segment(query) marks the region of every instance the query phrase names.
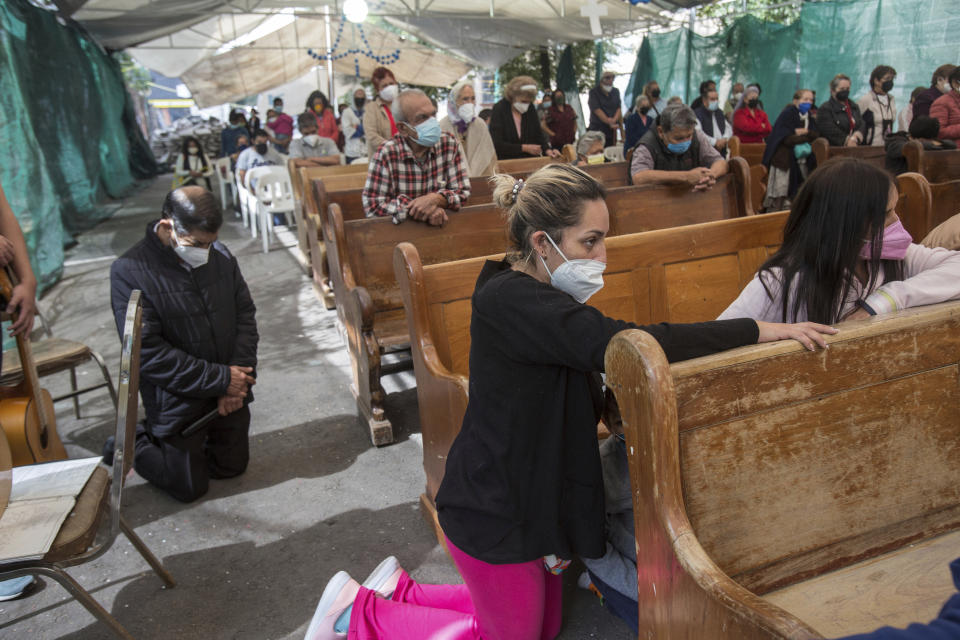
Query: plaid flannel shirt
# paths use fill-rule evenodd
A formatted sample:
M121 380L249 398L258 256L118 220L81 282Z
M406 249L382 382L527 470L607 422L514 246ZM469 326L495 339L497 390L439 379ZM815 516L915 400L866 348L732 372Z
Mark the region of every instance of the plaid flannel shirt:
M381 145L373 158L362 194L362 204L367 217L382 216L392 216L394 223L398 224L406 218L409 204L418 197L431 193L438 193L446 198L447 204L444 209L458 211L470 195L470 184L462 159L459 144L453 136L444 132L436 146L427 149L425 154L418 160L413 154L402 135L398 134Z

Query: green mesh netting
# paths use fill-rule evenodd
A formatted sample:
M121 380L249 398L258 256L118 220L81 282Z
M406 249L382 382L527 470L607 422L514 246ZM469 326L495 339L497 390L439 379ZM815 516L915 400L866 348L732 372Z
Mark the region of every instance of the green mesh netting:
M880 63L894 67L898 71L893 92L899 109L908 104L911 91L918 86L929 87L933 70L945 63L960 64L960 18L957 0L870 0L866 1L844 1L804 4L802 11L803 46L800 50L801 85L816 88L827 96L829 81L838 71L852 77L852 93L858 96L867 91L870 71Z
M879 64L890 65L898 71L893 93L899 107L906 105L914 86L928 86L933 69L944 63L960 63L960 49L957 45L960 21L955 12L956 0L841 0L826 2L804 2L799 20L789 25L764 22L752 16L741 17L727 28L712 36L691 35L688 29L648 35L641 44L627 93L628 99L638 95L647 81L654 79L660 84L663 98L678 95L688 104L696 97L700 82L708 78L725 82L728 88L732 82L759 82L763 91L761 98L772 120L790 100L795 90L802 87L816 90L818 103L829 97L829 80L839 72L852 77L852 94L856 97L868 91L869 72Z
M156 166L135 123L119 65L76 26L60 24L53 14L28 4L25 0L5 0L0 5L0 146L7 150L7 160L0 164L0 183L24 231L34 270L42 290L56 281L63 268L63 247L73 234L89 228L110 214L96 203L102 196L121 197L134 185L134 170L138 179L156 174Z

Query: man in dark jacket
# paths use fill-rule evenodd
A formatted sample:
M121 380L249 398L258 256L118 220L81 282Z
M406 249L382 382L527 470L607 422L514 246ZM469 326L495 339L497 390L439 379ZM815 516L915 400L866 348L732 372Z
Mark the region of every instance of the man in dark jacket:
M633 185L657 185L688 184L695 191L711 189L717 179L729 172L727 163L712 145L704 133L695 129L698 121L692 110L683 104L668 106L657 120L656 127L647 131L635 147L630 169Z
M209 478L227 478L243 473L249 458L248 444L250 388L254 383L258 338L254 304L235 258L216 238L223 218L213 194L200 187L190 186L171 191L164 201L161 220L149 223L145 237L111 266L111 300L118 331L122 331L127 302L133 289L143 291L143 327L140 370L140 391L147 419L137 428L134 467L141 476L179 500L189 503L207 492ZM183 436L184 429L215 410L216 416L195 433Z

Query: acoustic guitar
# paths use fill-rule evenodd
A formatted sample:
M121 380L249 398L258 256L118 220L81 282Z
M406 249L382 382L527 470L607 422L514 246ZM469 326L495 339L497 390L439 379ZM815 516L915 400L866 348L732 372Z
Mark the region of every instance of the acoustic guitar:
M49 393L40 386L29 336L19 334L16 338L23 378L18 385L0 388L0 423L9 444L13 466L18 466L64 459L68 456L56 430L53 402ZM15 278L9 268L0 269L0 295L4 306L11 299ZM15 312L12 320L18 319Z

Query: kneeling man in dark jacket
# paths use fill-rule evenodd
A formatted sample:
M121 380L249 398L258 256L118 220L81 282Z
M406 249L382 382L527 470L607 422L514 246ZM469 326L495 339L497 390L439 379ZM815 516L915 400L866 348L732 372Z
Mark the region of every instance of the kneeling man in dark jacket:
M211 192L193 185L170 192L164 201L161 220L149 223L145 237L113 263L111 270L111 302L118 329L121 333L131 290L143 291L143 325L139 387L147 419L138 425L133 466L142 477L181 501L190 502L208 492L208 479L234 477L245 471L249 456L248 444L250 388L254 383L258 338L254 304L235 258L216 238L222 223L222 212ZM181 431L215 409L219 413L197 432L185 437Z

